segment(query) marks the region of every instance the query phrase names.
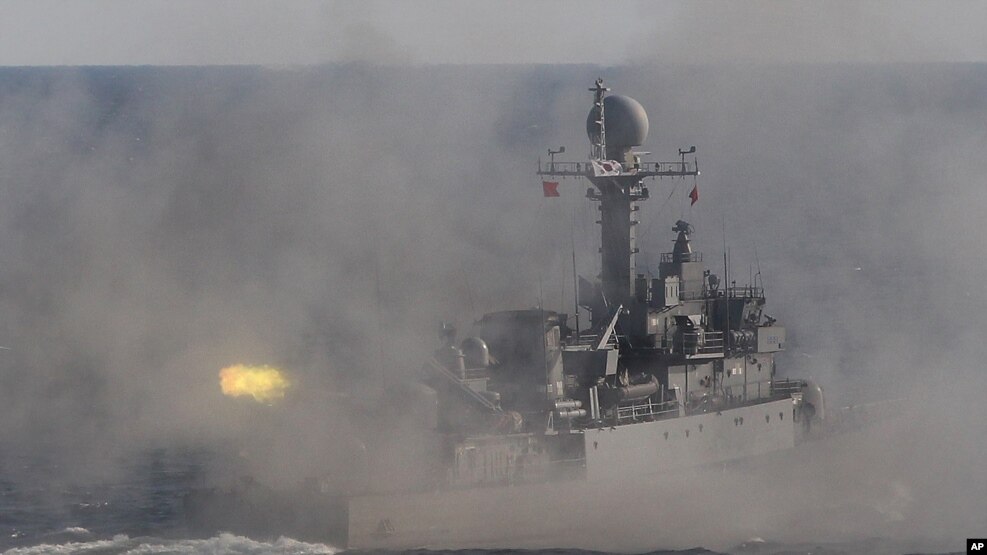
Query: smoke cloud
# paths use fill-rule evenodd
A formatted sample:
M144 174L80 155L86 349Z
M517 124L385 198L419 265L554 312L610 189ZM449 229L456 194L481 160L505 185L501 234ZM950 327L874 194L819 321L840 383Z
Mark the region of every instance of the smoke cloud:
M985 499L976 471L984 443L981 364L985 295L978 285L986 256L980 215L985 210L984 66L975 64L748 65L386 67L357 63L294 69L226 68L5 69L0 77L0 345L0 439L6 452L35 452L64 457L73 472L96 472L111 455L134 446L216 441L245 429L244 404L221 397L218 370L236 363L282 367L306 394L324 399L325 413L284 417L299 438L330 438L316 448L331 452L333 432L358 440L344 424L323 428L349 402L371 407L385 387L414 376L435 344L438 322L448 319L463 329L484 311L536 306L572 312L571 248L575 246L580 274L597 274L595 207L583 198L586 183L564 181L560 200L542 198L533 168L538 155L564 144L576 160L589 148L581 126L590 105L585 89L596 76L645 105L652 122L648 149L668 160L678 147L699 147L700 202L689 208L690 179L653 182L639 228L642 271L657 272L657 253L668 250L679 217L696 225L695 243L715 272L725 244L739 283L759 272L769 299L767 311L789 328L789 349L781 363L789 376L810 375L826 388L832 406L908 395L917 413L893 431L909 443L848 439L833 454L814 450L820 476L806 489L822 497L830 484L855 475L884 506L868 520L876 534L907 533L931 539L972 536ZM812 533L833 539L841 528L821 509ZM264 428L258 443L279 432Z
M260 0L215 0L205 3L192 0L149 0L136 4L97 0L66 3L49 0L10 0L0 23L0 65L70 65L93 64L209 65L238 64L291 65L352 62L438 64L588 63L634 65L653 60L663 63L819 63L987 62L987 41L981 31L987 8L977 2L955 0L932 3L912 0L858 2L837 0L827 2L758 0L730 5L708 0L650 2L635 0L600 2L592 0L538 1L425 0L411 3L370 0L325 0L273 3Z

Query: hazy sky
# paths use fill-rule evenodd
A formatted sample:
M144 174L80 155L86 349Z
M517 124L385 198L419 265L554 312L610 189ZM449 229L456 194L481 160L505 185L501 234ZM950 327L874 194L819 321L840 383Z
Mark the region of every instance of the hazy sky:
M987 3L975 1L793 2L632 1L544 0L465 1L459 0L387 1L143 0L9 0L0 2L0 65L231 64L306 64L356 60L386 63L601 63L780 61L838 62L843 61L987 61L987 35L981 31L987 19Z

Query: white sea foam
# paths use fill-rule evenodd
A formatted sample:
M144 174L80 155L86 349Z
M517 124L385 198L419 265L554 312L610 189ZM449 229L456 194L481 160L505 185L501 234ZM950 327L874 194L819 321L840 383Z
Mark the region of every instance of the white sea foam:
M65 534L85 535L89 535L90 531L83 527L67 527L61 532Z
M79 555L83 554L156 555L202 554L207 555L305 555L318 554L322 555L338 553L338 549L323 544L302 542L289 538L281 537L272 542L263 542L227 533L222 533L215 537L204 539L180 539L176 540L144 537L132 538L125 535L118 535L108 540L100 540L85 542L69 542L61 544L45 544L9 549L3 555Z
M125 542L129 541L128 537L124 535L118 535L109 540L101 540L86 542L69 542L62 544L41 544L33 546L13 548L4 552L4 555L37 555L60 554L93 553L101 553L106 552L119 553L120 551L115 549L123 546Z

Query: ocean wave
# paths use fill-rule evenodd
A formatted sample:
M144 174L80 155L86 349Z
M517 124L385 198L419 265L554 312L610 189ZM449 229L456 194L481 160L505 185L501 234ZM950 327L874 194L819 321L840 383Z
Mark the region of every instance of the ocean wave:
M92 533L87 529L83 527L75 526L73 527L68 527L62 530L61 534L87 535L89 535Z
M206 539L167 539L143 537L131 538L125 535L117 535L110 539L81 542L68 542L60 544L43 544L13 548L5 551L4 555L192 555L200 554L217 555L324 555L336 553L340 550L324 544L303 542L282 536L273 542L256 541L248 538L227 533L222 533L214 537Z

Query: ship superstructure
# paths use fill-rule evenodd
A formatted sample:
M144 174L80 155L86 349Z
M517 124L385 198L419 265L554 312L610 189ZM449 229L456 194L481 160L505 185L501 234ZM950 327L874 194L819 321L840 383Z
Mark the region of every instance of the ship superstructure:
M455 487L516 483L577 476L592 480L605 479L611 472L656 472L683 466L712 463L793 446L799 433L824 416L821 390L809 382L778 377L774 356L784 348L786 330L764 312L765 300L762 286L727 284L705 267L702 254L691 247L692 226L680 219L672 227L675 237L672 252L662 253L657 277L637 272L636 219L641 203L650 197L646 178L699 176L695 147L680 150L678 162L644 162L635 150L648 136L648 117L639 103L629 97L608 95L601 79L590 90L595 97L586 124L593 152L588 162L557 162L539 163L538 174L546 178L580 177L592 184L585 197L599 204L601 233L601 273L598 280L579 279L578 304L591 313L589 330L573 331L567 315L538 308L485 314L458 345L453 330L446 328L445 343L428 366L430 385L438 391L440 430L463 440L452 443L448 485Z

